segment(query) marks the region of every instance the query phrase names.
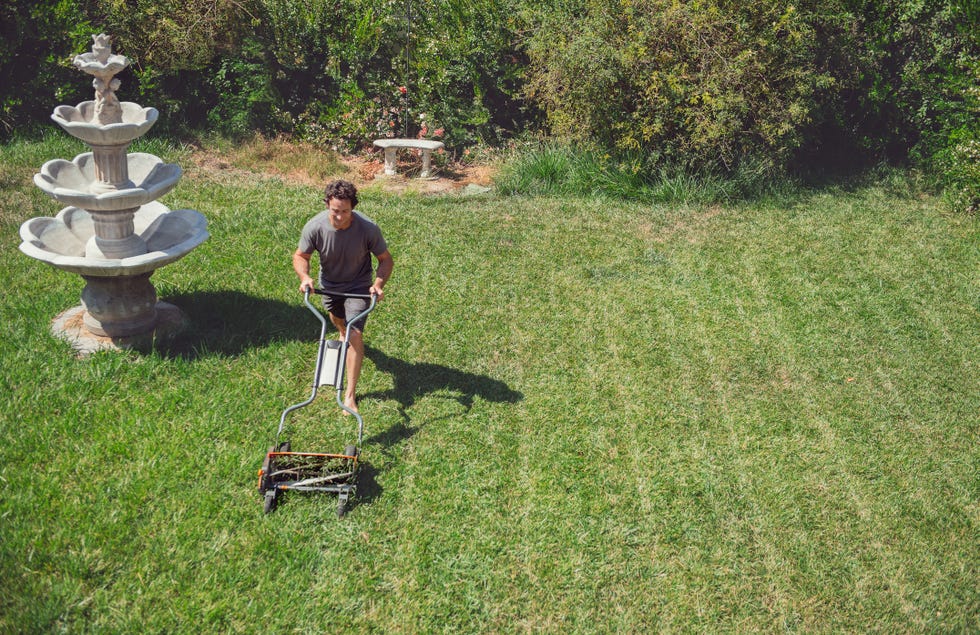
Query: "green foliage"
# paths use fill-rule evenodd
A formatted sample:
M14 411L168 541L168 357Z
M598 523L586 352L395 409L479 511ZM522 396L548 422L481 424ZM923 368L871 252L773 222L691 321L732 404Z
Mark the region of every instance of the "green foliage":
M947 0L939 2L923 2L919 0L886 0L863 3L860 10L865 38L859 43L863 47L862 76L857 107L846 113L850 118L847 123L854 131L862 146L880 157L892 160L911 159L921 164L930 162L936 153L947 147L951 133L976 119L967 106L966 96L970 88L977 85L975 69L980 60L980 43L975 9L968 9L969 3Z
M937 154L937 160L943 173L946 198L953 210L974 213L980 212L980 62L976 70L977 83L965 91L964 96L967 111L973 114L972 120L951 132L947 148Z
M238 50L245 36L254 28L257 15L256 0L154 0L135 2L124 0L89 0L88 9L94 23L105 32L114 36L114 41L120 52L130 57L138 70L155 69L168 74L174 74L184 71L197 71L207 67L222 53Z
M288 124L288 117L280 110L278 95L267 72L262 49L256 40L248 39L238 54L222 56L217 69L209 79L209 84L219 99L209 111L207 117L208 128L213 131L240 138L251 136L256 131L273 134Z
M63 103L75 104L92 97L88 82L78 81L79 77L71 62L74 56L92 45L93 28L80 12L79 2L72 0L8 0L0 5L0 87L0 139L7 139L17 131L34 126L39 120L46 119L57 105Z
M946 196L952 209L975 214L980 210L980 136L975 136L952 147L948 152L948 164L945 174Z
M546 109L551 127L558 134L580 140L597 139L607 147L650 154L656 162L701 170L733 170L744 160L766 161L774 168L783 167L803 141L802 132L811 122L822 96L838 87L838 79L820 64L819 47L833 46L836 33L821 33L831 22L841 22L836 3L787 3L767 1L735 5L717 0L682 4L668 0L624 0L613 5L597 0L579 0L570 11L567 3L541 10L531 18L539 26L527 42L533 63L528 93Z
M803 164L850 168L882 161L925 160L947 145L950 133L976 118L964 106L964 94L976 81L971 69L980 57L975 19L971 20L967 5L953 0L929 4L918 0L798 2L771 0L745 4L722 1L625 0L612 4L595 0L549 3L524 15L533 29L526 42L531 60L527 94L545 109L552 132L577 141L596 141L605 147L646 153L656 162L689 169L731 171L745 161L775 172Z
M868 49L874 54L867 77L874 80L865 107L878 114L878 128L864 129L862 136L866 144L892 159L909 160L938 174L940 182L946 189L947 199L954 209L975 212L980 204L980 39L980 11L975 3L948 1L931 3L914 0L892 0L888 2L869 3L865 10L874 29Z
M372 138L396 135L439 137L452 146L482 140L497 141L526 121L515 104L523 59L514 42L509 4L482 0L342 0L338 2L323 0L154 0L135 4L121 0L61 0L39 4L19 1L3 6L5 36L2 47L5 76L15 80L0 89L0 116L9 129L45 119L33 105L42 103L44 114L71 92L83 99L88 84L68 63L72 55L85 51L96 29L112 34L115 51L131 58L133 67L123 73L120 97L156 106L164 115L157 127L166 130L209 127L225 134L292 131L309 140L350 150L370 145ZM59 52L50 58L36 58L36 50ZM27 50L34 66L22 64Z
M156 127L162 132L202 128L218 120L220 131L228 133L240 132L243 122L262 124L254 114L255 90L249 83L262 84L262 79L243 78L238 71L250 64L255 51L246 39L256 25L257 9L255 0L156 0L134 3L123 0L89 0L86 10L97 28L113 36L113 50L130 58L132 75L124 77L120 97L156 107L162 115Z
M406 85L418 116L407 132L431 137L439 129L445 130L445 140L451 145L471 144L479 140L497 142L527 123L515 100L520 88L525 58L516 45L514 10L519 3L512 0L425 0L412 6L411 35L403 55L406 61Z
M276 83L283 96L284 108L295 116L296 129L304 138L352 150L369 144L373 138L397 136L437 136L453 146L498 139L522 124L514 102L519 82L521 58L513 42L507 4L488 0L408 0L382 3L353 0L299 4L285 0L265 0L265 27L275 62Z
M159 108L161 132L206 128L234 136L287 132L319 145L350 151L370 147L372 139L389 136L440 138L452 149L496 144L546 125L558 137L641 167L628 178L661 179L663 174L752 178L817 167L845 174L880 163L913 163L969 190L971 163L968 140L976 138L976 114L969 102L980 64L980 16L975 3L958 0L762 0L748 4L721 0L384 0L43 0L13 0L0 7L0 68L6 81L0 87L0 134L45 123L53 105L92 98L87 80L70 67L70 57L87 49L96 30L112 34L115 49L134 60L122 77L121 97Z

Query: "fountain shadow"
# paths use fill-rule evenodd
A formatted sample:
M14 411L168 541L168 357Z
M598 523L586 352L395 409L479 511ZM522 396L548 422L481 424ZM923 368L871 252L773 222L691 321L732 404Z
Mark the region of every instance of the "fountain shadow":
M186 319L186 326L172 337L155 343L154 349L165 357L193 360L204 357L219 356L235 357L250 349L262 347L276 341L318 339L319 326L304 305L254 297L242 292L225 290L169 295L161 299L180 308Z

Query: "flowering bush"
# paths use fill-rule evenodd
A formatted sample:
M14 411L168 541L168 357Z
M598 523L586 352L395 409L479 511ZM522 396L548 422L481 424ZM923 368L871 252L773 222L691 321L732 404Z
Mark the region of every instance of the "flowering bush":
M425 113L421 113L418 118L419 124L419 129L416 135L417 139L439 139L443 137L445 133L445 129L441 127L436 128L430 132L429 125L427 121L427 116Z

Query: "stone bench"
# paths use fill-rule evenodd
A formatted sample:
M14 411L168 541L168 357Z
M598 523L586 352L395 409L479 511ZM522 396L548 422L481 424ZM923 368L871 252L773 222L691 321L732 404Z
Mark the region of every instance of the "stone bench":
M443 142L431 140L419 139L396 138L394 139L380 139L373 141L374 145L384 149L384 171L385 175L391 176L396 174L396 154L398 148L407 148L420 149L422 153L422 168L419 178L424 179L430 178L431 151L444 147Z

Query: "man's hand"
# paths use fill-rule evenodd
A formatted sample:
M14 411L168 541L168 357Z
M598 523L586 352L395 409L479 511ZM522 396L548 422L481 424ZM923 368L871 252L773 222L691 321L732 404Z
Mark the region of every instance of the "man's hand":
M311 254L307 254L297 250L293 255L292 262L294 270L301 280L299 289L301 293L312 292L315 288L315 284L312 278L309 274Z
M380 303L384 297L383 288L393 271L393 260L389 251L385 252L377 256L378 262L375 281L370 290L371 295L377 296L376 302Z

